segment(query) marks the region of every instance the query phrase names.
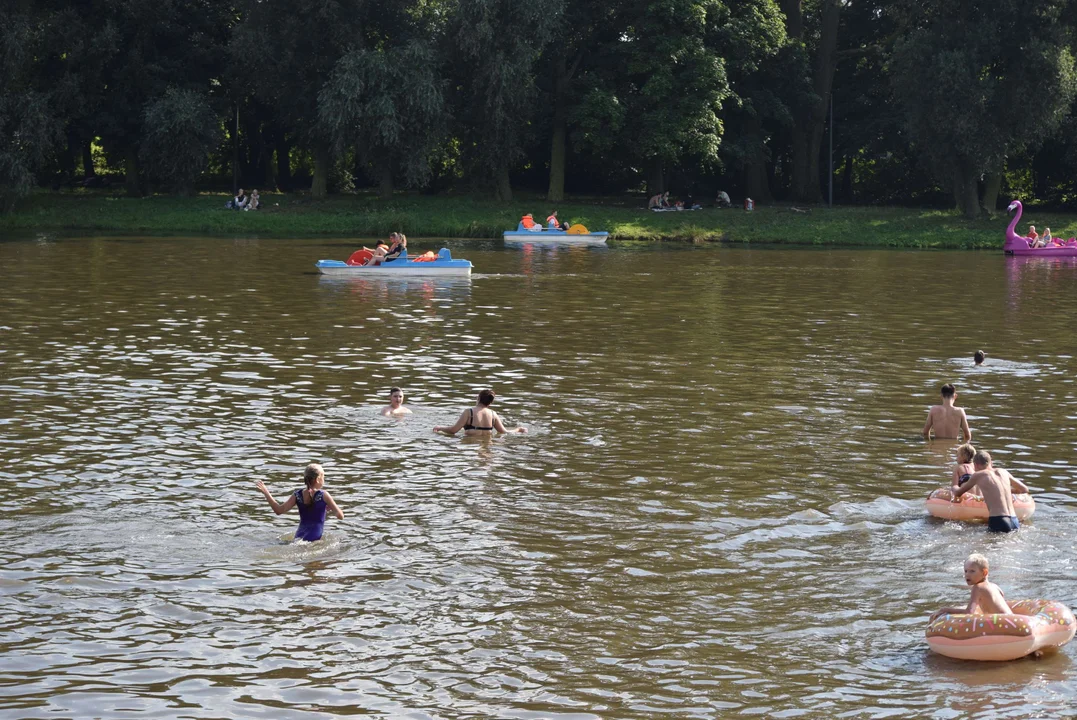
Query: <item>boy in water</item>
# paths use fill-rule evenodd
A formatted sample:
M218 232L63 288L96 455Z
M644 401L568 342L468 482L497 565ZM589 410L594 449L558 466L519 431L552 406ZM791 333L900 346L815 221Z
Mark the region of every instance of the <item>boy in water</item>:
M981 350L977 350L974 354L974 362L976 366L982 365L986 357L985 353Z
M970 479L975 470L972 461L975 455L976 451L975 447L968 442L957 447L956 451L957 463L954 468L952 475L951 492L956 493L961 483Z
M970 554L964 564L964 575L966 583L971 587L971 595L968 605L964 608L945 607L938 610L930 616L929 623L934 622L937 617L946 614L1010 614L1012 611L1005 599L1003 593L999 587L988 580L989 566L987 558L980 553Z
M924 439L930 439L933 430L936 438L955 438L962 437L965 443L971 442L972 436L964 409L954 405L957 395L955 387L948 382L940 390L942 404L930 407L927 420L922 432Z
M993 467L991 457L988 452L981 450L976 452L973 458L974 472L970 478L962 482L957 489L953 491L953 501L957 501L964 494L976 487L983 496L988 510L988 531L993 532L1011 532L1019 529L1019 524L1013 505L1013 492L1026 493L1030 490L1024 483L1016 479L1007 471Z
M381 415L386 416L397 416L401 415L412 414L412 411L403 405L404 397L403 391L397 387L392 387L390 391L390 404L381 410Z

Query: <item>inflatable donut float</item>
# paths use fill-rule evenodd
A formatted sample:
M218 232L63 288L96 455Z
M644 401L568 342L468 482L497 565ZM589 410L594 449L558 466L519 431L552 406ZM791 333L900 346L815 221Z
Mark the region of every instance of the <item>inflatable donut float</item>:
M926 634L928 645L932 651L951 658L967 660L996 661L1014 660L1038 651L1057 648L1071 640L1077 628L1074 616L1068 607L1057 601L1037 600L1021 600L1011 605L1012 614L948 614L939 617L927 627Z
M926 501L927 511L933 516L941 519L963 521L988 520L988 511L982 496L966 493L961 497L959 502L952 502L952 493L950 487L942 487L930 493ZM1035 510L1035 502L1028 493L1013 494L1014 509L1019 521L1024 522L1032 516Z

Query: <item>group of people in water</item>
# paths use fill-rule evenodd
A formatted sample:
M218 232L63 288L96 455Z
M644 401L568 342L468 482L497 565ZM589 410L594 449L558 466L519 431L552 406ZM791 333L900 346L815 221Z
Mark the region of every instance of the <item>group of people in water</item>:
M320 464L312 463L306 467L304 474L305 487L293 491L285 502L278 502L266 487L262 479L254 483L277 515L284 514L296 506L300 516L300 522L293 539L312 542L322 538L327 512L331 511L340 521L345 517L343 512L324 488L324 470ZM497 396L492 389L484 389L479 392L475 406L463 410L453 426L434 426L433 433L453 435L462 430L466 436L489 436L494 434L527 433L526 428L521 426L508 430L497 412L490 408ZM404 405L404 391L398 387L391 387L389 395L389 404L381 409L380 414L387 417L399 417L412 414L411 410Z
M1014 506L1013 493L1027 493L1030 489L1006 470L995 467L989 452L975 448L971 443L972 435L964 409L956 406L957 392L954 385L947 383L940 388L941 403L930 408L927 420L922 431L924 437L963 439L963 443L956 448L956 463L951 474L951 502L960 502L963 496L973 492L982 498L988 510L987 531L994 533L1010 533L1018 530L1020 525ZM932 614L929 623L946 614L1008 614L1012 612L1000 588L988 580L989 561L983 554L975 553L968 556L964 564L964 577L971 590L970 598L965 608L943 607ZM973 357L976 366L983 364L987 355L978 349Z

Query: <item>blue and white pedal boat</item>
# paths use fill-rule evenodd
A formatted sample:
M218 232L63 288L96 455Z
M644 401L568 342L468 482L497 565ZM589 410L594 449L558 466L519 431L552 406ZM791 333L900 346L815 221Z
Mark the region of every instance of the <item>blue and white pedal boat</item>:
M409 258L404 254L397 258L374 266L351 265L339 260L320 260L315 264L320 273L328 276L367 277L451 277L470 276L473 266L470 261L462 259L453 259L448 248L442 248L434 260L421 261Z
M504 231L503 235L505 244L520 245L526 244L543 245L605 245L608 237L608 232L588 232L570 231L548 229L532 230L524 229L521 223L515 231Z

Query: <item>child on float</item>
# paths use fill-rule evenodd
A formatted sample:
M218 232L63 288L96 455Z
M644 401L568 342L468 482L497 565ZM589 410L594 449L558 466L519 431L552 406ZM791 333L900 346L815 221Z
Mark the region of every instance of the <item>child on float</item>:
M332 511L338 520L343 520L344 514L327 491L323 490L324 484L324 470L320 464L312 463L306 467L304 474L305 487L294 491L283 503L277 501L268 490L261 480L256 481L256 486L262 493L277 515L287 512L293 507L299 507L300 523L294 535L294 540L302 540L312 542L322 538L327 509Z
M955 493L958 489L961 483L967 481L975 471L972 462L976 452L975 447L970 443L966 443L957 447L955 452L957 461L952 473L951 492Z
M1005 599L1002 590L995 584L988 580L989 566L987 558L981 554L975 553L968 556L964 564L964 575L966 583L971 589L971 595L967 606L963 608L945 607L938 610L931 615L929 622L934 622L938 616L948 614L1011 614L1012 611Z
M1028 493L1029 489L1024 483L1016 479L1008 471L993 467L991 455L987 451L978 450L973 457L973 464L975 471L968 480L963 481L952 493L952 501L957 502L962 495L976 488L983 497L988 511L988 531L1008 533L1018 530L1020 526L1013 504L1013 492Z

